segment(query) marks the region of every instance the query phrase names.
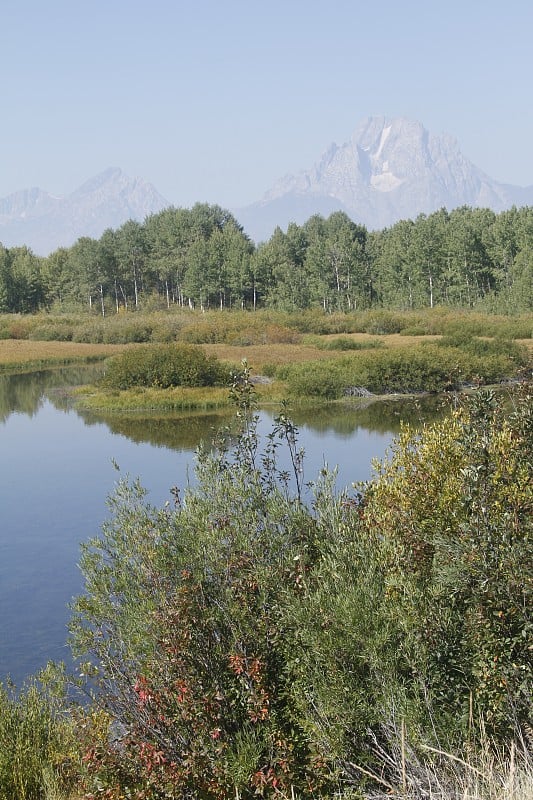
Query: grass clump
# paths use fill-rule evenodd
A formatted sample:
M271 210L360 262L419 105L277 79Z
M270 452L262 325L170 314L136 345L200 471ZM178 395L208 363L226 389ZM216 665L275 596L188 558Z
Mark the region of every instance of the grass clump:
M326 340L320 339L315 342L315 346L319 349L326 350L340 350L338 351L365 350L384 347L383 341L378 339L362 340L357 340L348 336L342 336L340 337Z
M175 345L151 345L144 348L131 349L111 360L101 384L107 388L125 390L140 387L163 389L174 387L202 387L219 385L229 382L229 369L223 365L214 357L207 356L201 348L183 344Z
M73 717L65 714L63 701L39 687L36 681L32 681L18 694L0 683L0 800L53 800L69 796L79 778L81 769L81 752L78 745L79 735Z
M146 412L168 413L198 411L208 411L227 407L229 403L227 387L174 387L163 389L137 387L126 391L113 390L99 391L95 392L85 387L74 391L77 407L86 410L115 414L137 415Z

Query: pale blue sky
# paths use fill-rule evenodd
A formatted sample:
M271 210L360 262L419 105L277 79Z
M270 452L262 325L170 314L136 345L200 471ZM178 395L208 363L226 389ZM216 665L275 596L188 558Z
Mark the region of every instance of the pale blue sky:
M310 167L333 140L340 144L349 139L359 120L368 115L405 116L420 120L431 132L455 135L465 155L495 179L525 186L533 183L533 4L528 0L381 0L294 0L259 2L251 0L0 0L0 103L1 125L0 198L18 189L35 186L63 195L108 166L121 166L128 174L149 179L172 204L186 206L202 200L233 208L255 201L283 174Z

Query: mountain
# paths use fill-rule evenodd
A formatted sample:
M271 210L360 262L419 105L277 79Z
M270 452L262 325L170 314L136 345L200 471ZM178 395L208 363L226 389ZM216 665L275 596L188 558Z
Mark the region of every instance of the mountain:
M301 224L314 214L328 215L337 210L345 211L352 219L372 229L380 229L391 225L400 219L414 218L421 213L430 213L444 207L450 210L459 206L488 207L498 212L512 206L533 205L533 186L521 187L499 183L488 176L463 155L456 140L448 135L439 136L429 133L420 122L401 118L381 117L368 117L360 122L350 140L341 146L332 143L312 169L282 178L257 202L244 208L234 209L234 214L252 239L259 241L268 239L277 225L285 229L291 221ZM29 245L38 255L45 255L60 246L69 246L81 236L99 237L106 228L117 228L130 218L141 221L149 214L156 213L170 205L152 185L138 178L130 178L117 168L109 168L84 184L66 197L59 198L37 188L20 191L0 200L0 242L6 246Z
M400 219L414 218L421 213L430 213L444 207L451 209L464 205L491 208L498 212L512 206L533 204L533 187L519 187L499 183L488 176L462 155L457 141L449 135L437 136L428 132L420 122L400 118L370 117L361 121L349 141L341 146L331 145L312 169L284 177L256 203L234 212L249 235L258 242L269 238L276 224L283 228L291 221L301 224L315 213L326 215L336 210L344 210L353 220L373 229L380 229L391 225Z
M56 197L38 188L19 191L0 200L0 241L7 247L26 245L30 247L39 255L46 255L60 246L69 246L82 236L97 238L108 228L118 228L129 219L143 220L147 216L171 205L152 185L138 178L131 178L117 168L110 168L86 182L66 197Z

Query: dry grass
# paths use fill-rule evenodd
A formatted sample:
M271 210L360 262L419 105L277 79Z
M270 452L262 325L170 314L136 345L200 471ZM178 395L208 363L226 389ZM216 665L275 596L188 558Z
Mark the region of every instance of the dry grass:
M81 361L103 358L122 352L127 345L92 344L51 341L40 341L16 339L0 340L0 369L8 369L28 366Z
M238 365L245 358L254 373L261 372L265 364L276 365L306 361L331 359L331 352L320 350L314 347L300 344L277 344L242 346L235 346L224 344L211 344L202 346L209 355L214 355L223 361Z
M203 345L206 352L219 358L224 361L237 364L246 359L253 372L260 372L265 364L279 365L283 364L319 360L330 360L335 357L339 357L342 353L317 348L311 344L279 344L254 345L246 346L220 344L213 344ZM416 346L420 345L422 341L426 342L440 339L440 336L404 336L396 334L378 336L364 333L342 334L342 338L364 343L379 341L386 348L394 348ZM319 337L323 342L338 339L340 334L329 334Z
M531 339L517 339L516 341L519 345L524 346L529 349L532 354L533 352L533 338L529 338Z
M479 740L465 743L463 753L451 753L439 747L431 746L418 739L412 741L404 722L398 723L394 716L382 726L379 737L370 733L370 749L378 766L372 769L353 764L347 764L348 772L352 771L355 784L363 782L364 788L359 796L369 800L385 800L393 796L400 800L530 800L533 796L533 761L528 734L517 730L516 737L508 746L496 745L490 741L483 729Z

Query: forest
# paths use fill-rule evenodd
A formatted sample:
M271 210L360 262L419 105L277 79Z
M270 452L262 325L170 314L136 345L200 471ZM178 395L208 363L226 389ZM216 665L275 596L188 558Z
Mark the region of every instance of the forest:
M489 209L462 207L449 212L445 209L400 222L381 231L369 231L339 211L326 218L315 215L302 225L290 224L286 232L277 227L269 240L255 246L233 215L218 206L197 203L192 209L170 208L146 218L143 223L130 220L117 230L107 229L99 239L81 237L71 248L60 248L46 257L39 257L26 247L0 248L0 313L32 313L40 310L71 311L84 307L103 316L128 310L153 310L174 306L201 309L248 309L267 308L288 311L320 308L329 313L377 308L420 309L445 305L502 313L527 312L533 308L533 207L520 207L496 214Z

